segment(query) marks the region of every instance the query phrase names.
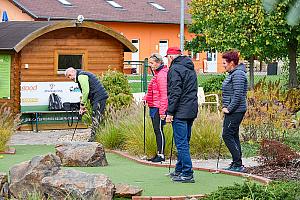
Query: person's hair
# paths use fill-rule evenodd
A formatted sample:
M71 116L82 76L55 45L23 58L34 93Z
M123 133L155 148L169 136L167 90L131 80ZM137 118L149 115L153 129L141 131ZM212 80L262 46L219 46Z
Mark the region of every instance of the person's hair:
M156 53L152 53L154 54L151 54L150 58L152 59L157 63L163 63L163 59L161 55Z
M223 53L222 58L225 59L227 63L231 63L229 62L233 61L235 65L238 65L239 61L239 52L236 50L231 50L229 51L225 51L227 52Z
M66 69L65 72L65 76L67 76L67 73L71 71L76 70L72 67L70 67Z

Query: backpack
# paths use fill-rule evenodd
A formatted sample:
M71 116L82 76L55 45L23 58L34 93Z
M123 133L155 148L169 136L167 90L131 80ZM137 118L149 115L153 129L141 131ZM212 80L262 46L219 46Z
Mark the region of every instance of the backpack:
M58 111L63 109L63 105L61 99L57 94L53 93L51 93L49 97L49 106L48 104L49 111Z

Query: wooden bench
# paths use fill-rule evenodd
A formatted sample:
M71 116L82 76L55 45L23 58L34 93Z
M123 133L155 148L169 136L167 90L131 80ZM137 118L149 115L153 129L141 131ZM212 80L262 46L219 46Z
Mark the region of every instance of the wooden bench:
M34 130L33 128L33 124L35 124L36 132L38 132L38 128L39 120L42 116L44 114L53 114L68 113L73 114L78 116L79 115L78 112L80 111L25 111L21 112L22 116L23 114L27 114L31 116L30 119L30 120L32 127L32 131ZM55 121L54 119L53 121ZM72 117L73 119L73 116Z

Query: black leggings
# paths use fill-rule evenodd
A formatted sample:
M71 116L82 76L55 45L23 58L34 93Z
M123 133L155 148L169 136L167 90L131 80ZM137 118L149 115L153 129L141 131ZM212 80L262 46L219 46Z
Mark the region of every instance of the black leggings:
M242 165L242 154L239 136L239 127L242 121L245 114L244 111L243 113L239 113L225 114L225 116L223 124L223 131L222 136L224 141L232 156L233 162L233 166L238 167Z
M165 148L165 138L163 130L164 122L160 118L159 112L157 111L154 116L155 117L151 117L153 128L156 136L157 150L158 154L164 154Z

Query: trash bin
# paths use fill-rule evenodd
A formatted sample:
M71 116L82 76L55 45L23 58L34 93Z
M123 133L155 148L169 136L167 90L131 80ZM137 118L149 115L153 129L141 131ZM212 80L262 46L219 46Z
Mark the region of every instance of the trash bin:
M269 63L267 67L267 75L277 75L278 67L278 63L276 62L272 63Z

